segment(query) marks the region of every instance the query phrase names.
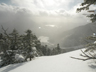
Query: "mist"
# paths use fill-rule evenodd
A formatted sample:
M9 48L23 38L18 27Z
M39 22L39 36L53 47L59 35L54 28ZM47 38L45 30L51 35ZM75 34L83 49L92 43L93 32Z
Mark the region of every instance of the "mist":
M77 14L76 12L76 8L79 7L79 2L78 2L74 0L65 1L65 0L60 1L56 0L58 1L52 0L53 1L45 0L47 1L37 0L31 0L33 1L29 0L30 1L24 0L21 5L21 1L17 0L10 0L10 2L4 1L6 2L1 2L0 7L0 26L3 25L3 26L6 30L8 27L8 32L11 32L14 28L18 30L19 33L24 33L27 29L31 29L33 33L37 35L38 38L46 37L49 39L46 41L50 41L50 40L54 43L56 38L59 38L60 34L61 34L65 31L70 30L76 27L83 25L85 25L90 22L89 19L82 15L85 12ZM1 33L2 31L2 29L0 28ZM71 6L69 5L72 4ZM74 3L75 2L77 3Z

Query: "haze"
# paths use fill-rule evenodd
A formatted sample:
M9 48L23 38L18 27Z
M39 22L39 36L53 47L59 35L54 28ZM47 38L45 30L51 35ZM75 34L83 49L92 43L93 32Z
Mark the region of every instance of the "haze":
M58 34L76 27L82 25L84 25L90 22L88 18L82 15L83 13L84 15L84 11L80 13L76 13L76 8L79 7L80 3L84 1L82 0L0 0L0 25L3 25L5 29L8 28L9 28L8 30L10 31L15 28L21 33L28 29L31 29L38 37L43 39L42 41L45 40L44 42L47 42L50 38L54 38L54 37L58 36ZM1 28L0 29L2 32Z

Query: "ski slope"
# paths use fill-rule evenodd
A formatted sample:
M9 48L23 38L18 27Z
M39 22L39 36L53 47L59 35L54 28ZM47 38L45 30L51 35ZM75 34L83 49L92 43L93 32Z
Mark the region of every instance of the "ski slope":
M5 66L7 67L0 68L0 72L96 72L96 64L93 62L95 62L94 60L90 60L86 61L78 60L70 58L70 56L76 57L80 57L78 58L82 57L80 56L81 52L80 50L75 50L77 51L74 51L62 54L51 56L46 56L38 57L34 59L31 61L30 61L23 63L16 64Z

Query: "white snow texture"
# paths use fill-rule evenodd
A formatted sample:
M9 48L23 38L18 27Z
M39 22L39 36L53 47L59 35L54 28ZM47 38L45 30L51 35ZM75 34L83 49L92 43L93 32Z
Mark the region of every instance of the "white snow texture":
M78 60L70 58L70 56L81 58L83 58L79 55L82 53L80 50L75 50L77 51L74 51L62 54L51 56L44 56L35 58L34 60L23 63L13 64L6 66L2 68L0 68L0 72L96 72L96 63L95 65L93 60L81 61L83 60Z
M22 55L18 54L15 55L15 60L19 62L23 62L25 59Z

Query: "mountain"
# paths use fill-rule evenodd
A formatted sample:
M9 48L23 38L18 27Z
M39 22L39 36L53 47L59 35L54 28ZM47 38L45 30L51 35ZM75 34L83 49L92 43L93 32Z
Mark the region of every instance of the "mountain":
M32 28L32 32L35 33L38 38L41 36L50 38L48 40L48 42L51 43L47 45L55 44L53 45L55 45L59 43L61 47L72 47L77 46L75 47L79 46L79 47L86 44L86 42L84 42L85 38L91 35L92 35L93 32L96 32L96 27L95 23L92 23L88 24L81 26L75 28L70 30L65 31L65 27L63 28L52 27L46 26L41 26L39 30L38 26ZM24 33L23 30L19 30L18 28L18 32L21 33L19 34ZM9 28L8 32L7 30L8 33L12 32L12 29ZM4 29L7 29L7 27L4 27ZM24 29L25 31L27 30L25 29ZM2 32L4 31L2 30L1 30Z
M46 56L38 57L34 59L31 61L26 62L22 63L15 64L11 64L7 66L0 68L0 72L96 72L96 65L94 61L92 60L91 62L90 60L84 61L70 58L72 55L72 57L83 58L79 55L82 53L80 50L75 50L77 51L74 51L62 54L51 56Z
M72 47L77 46L84 45L87 43L84 41L86 38L86 37L90 36L94 33L92 32L96 32L96 23L91 23L89 24L77 27L73 29L63 32L58 36L60 38L57 38L57 42L59 42L62 47Z

